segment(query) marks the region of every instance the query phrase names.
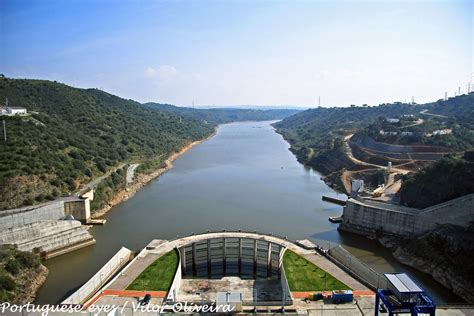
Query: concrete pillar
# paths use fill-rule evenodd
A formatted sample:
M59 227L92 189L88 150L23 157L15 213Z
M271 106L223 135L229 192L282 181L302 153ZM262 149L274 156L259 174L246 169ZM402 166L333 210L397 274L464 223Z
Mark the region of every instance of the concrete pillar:
M258 243L256 239L254 239L254 259L253 257L254 261L253 272L254 278L256 278L257 270L257 255L258 247Z
M268 242L267 259L267 277L271 277L272 275L271 256L272 258L272 243L270 242Z
M224 277L226 274L226 262L227 264L226 259L226 239L225 236L222 240L222 244L223 250L222 249L223 263L223 271Z
M242 269L242 238L238 238L238 273L239 277L241 277Z
M184 246L179 249L181 257L181 262L182 274L185 275L186 273L186 247Z
M211 254L212 248L211 239L208 239L207 242L207 262L208 274L208 278L211 278L211 268L212 264L211 259Z
M196 244L194 243L192 243L192 262L193 276L197 276L196 258Z

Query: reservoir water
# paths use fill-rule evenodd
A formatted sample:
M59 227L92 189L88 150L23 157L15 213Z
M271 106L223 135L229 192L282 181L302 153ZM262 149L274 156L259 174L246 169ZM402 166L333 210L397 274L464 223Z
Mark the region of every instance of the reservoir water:
M301 165L289 150L289 144L270 126L270 122L244 122L221 125L214 137L192 148L176 160L172 169L140 190L135 196L113 208L105 217L107 221L106 226L94 226L91 231L97 241L96 245L46 261L50 273L46 282L39 292L38 303L57 303L88 280L99 268L123 246L135 251L142 249L153 239L169 239L182 235L210 230L247 230L278 234L293 239L312 239L325 247L329 244L342 244L355 255L379 271L407 271L439 302L456 302L460 300L428 276L398 264L385 249L364 238L350 234L340 234L337 230L337 225L329 222L327 217L341 214L342 207L321 201L322 195L344 198L325 185L318 173Z

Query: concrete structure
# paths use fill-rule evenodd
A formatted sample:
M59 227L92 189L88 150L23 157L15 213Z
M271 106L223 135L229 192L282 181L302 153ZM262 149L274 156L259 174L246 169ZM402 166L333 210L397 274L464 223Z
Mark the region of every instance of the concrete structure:
M38 205L14 209L0 211L0 231L34 223L35 222L43 220L60 220L65 218L64 201L53 201L55 202L46 203Z
M363 192L365 188L364 184L364 180L358 179L353 179L351 183L351 196L353 197L358 195Z
M180 247L181 263L183 275L196 277L219 278L226 276L238 276L244 279L251 279L259 277L279 277L281 266L280 262L285 248L281 245L267 240L261 240L250 237L246 238L238 237L227 237L211 238L191 243Z
M367 287L362 284L352 277L342 269L315 250L315 245L307 241L294 242L284 238L252 232L224 232L212 232L188 236L169 241L163 240L154 240L144 249L88 302L84 306L101 299L102 293L114 293L113 296L122 294L121 303L135 299L126 296L130 291L135 298L136 292L125 290L144 270L159 258L170 251L177 250L179 254L179 264L170 289L167 293L163 293L163 302L201 302L201 299L215 301L217 292L241 292L243 296L243 304L251 307L256 297L259 305L272 306L291 305L294 301L282 266L285 249L289 249L326 271L354 289L367 291ZM203 298L199 293L202 281L209 284Z
M91 279L71 295L60 304L83 304L114 275L126 264L132 259L133 255L132 251L124 247L123 247L91 278Z
M27 114L27 109L22 107L7 107L6 110L7 115L22 115Z
M403 236L415 236L436 228L439 224L451 224L466 227L474 220L474 194L470 194L459 198L423 209L411 208L359 198L350 198L343 209L342 222L339 226L340 229L365 235L372 235L383 234Z
M14 244L21 250L27 251L38 250L45 259L49 258L81 248L95 243L95 240L85 227L81 225L81 222L86 223L90 220L90 200L93 199L93 192L91 191L80 197L70 197L43 204L15 209L0 211L0 244ZM73 220L65 220L72 217L81 221Z
M26 251L38 250L43 258L47 259L74 250L96 243L94 238L80 222L73 220L44 220L21 226L4 230L0 232L0 244L13 244L17 246L19 250Z

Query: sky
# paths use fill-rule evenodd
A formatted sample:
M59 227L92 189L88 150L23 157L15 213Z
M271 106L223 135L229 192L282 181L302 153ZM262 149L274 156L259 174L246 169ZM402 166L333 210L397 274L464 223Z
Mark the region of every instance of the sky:
M473 1L452 0L442 1L289 1L204 1L192 0L184 1L54 0L0 0L0 72L8 77L56 80L79 88L99 88L122 97L144 102L168 103L185 106L258 105L315 107L322 106L374 105L389 102L414 100L419 103L434 101L444 97L445 90L452 97L459 87L464 94L473 74Z

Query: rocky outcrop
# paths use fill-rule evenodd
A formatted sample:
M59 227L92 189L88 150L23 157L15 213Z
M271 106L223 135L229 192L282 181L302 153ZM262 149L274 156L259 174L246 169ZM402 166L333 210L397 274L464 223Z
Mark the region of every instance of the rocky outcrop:
M419 257L409 252L401 247L398 247L393 254L396 259L400 262L432 276L437 281L447 288L451 290L456 294L468 302L474 305L474 285L463 277L461 277L453 267L439 262L433 258L431 260Z
M434 230L428 232L415 238L406 238L382 237L377 239L382 245L391 250L395 258L400 262L430 275L437 281L465 300L470 303L474 303L474 263L472 259L474 256L474 225L472 222L470 226L466 228L453 225L443 225Z

